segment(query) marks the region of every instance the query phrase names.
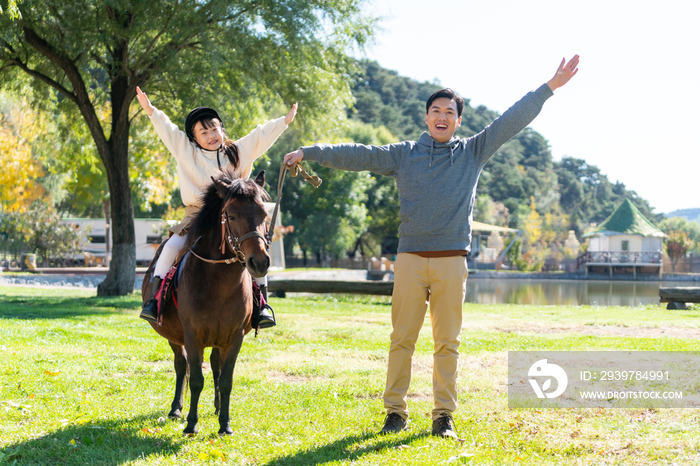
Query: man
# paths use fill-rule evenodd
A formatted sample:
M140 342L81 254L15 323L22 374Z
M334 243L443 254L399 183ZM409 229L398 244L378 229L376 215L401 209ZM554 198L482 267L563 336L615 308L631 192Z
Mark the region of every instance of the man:
M367 170L395 178L400 197L400 218L398 255L394 265L395 281L392 302L392 327L384 405L387 412L381 434L401 432L407 428L408 411L406 399L411 377L411 360L429 302L434 346L433 387L434 399L432 435L450 438L458 438L452 417L457 405L456 381L463 305L466 289L467 268L466 256L470 249L472 217L478 179L483 167L497 149L523 129L537 116L546 100L577 73L579 58L577 54L567 64L563 59L553 78L536 90L529 93L480 133L470 138L460 139L453 136L460 125L464 100L450 89L437 90L427 101L425 121L429 129L416 141L408 141L382 146L367 146L358 144L316 145L302 148L285 156L287 165L293 165L305 158L331 168L358 171Z

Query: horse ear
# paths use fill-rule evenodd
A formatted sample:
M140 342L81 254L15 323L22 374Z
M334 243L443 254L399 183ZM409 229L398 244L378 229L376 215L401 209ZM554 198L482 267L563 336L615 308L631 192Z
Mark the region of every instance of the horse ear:
M259 186L264 188L265 182L265 171L263 170L256 176L255 181Z
M222 199L225 199L229 188L230 188L230 185L225 183L223 180L218 180L213 177L211 177L213 183L216 188L219 195Z

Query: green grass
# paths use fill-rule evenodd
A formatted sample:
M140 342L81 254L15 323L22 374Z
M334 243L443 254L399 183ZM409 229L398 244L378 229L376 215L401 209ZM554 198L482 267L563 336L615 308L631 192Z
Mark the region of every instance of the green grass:
M397 436L377 436L384 417L382 402L390 325L390 299L381 297L322 296L311 298L272 299L280 325L245 340L234 375L231 416L234 436L220 439L213 404L213 386L209 369L200 405L199 435L182 436L183 423L166 420L175 387L170 347L138 317L140 297L96 298L91 291L0 286L0 465L59 465L351 465L526 464L694 464L700 463L700 411L692 409L667 410L508 410L506 388L507 350L700 350L699 340L689 337L700 328L700 309L670 312L659 306L629 307L465 305L459 377L460 406L454 418L462 441L448 441L430 437L432 345L428 319L417 346L409 402L411 429Z

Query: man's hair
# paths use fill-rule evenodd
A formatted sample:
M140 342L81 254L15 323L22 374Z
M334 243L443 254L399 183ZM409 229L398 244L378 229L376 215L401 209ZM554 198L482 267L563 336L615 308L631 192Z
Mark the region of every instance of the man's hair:
M429 111L429 109L434 100L441 98L447 98L456 102L457 108L458 117L461 117L464 106L464 102L463 98L459 96L456 92L449 88L444 88L432 94L427 101L426 106L426 115Z

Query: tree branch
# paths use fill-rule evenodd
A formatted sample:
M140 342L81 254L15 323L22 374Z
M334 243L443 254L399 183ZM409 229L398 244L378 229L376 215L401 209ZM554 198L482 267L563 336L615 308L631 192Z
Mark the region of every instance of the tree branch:
M3 69L15 66L19 68L29 75L47 84L55 89L73 102L77 103L76 95L58 82L45 74L30 68L27 63L22 62L18 57L13 57L2 54L0 54L0 58L5 60L10 63L0 69ZM8 42L2 40L3 45L11 52L15 51Z
M104 159L107 155L107 140L91 99L79 70L74 62L61 51L57 50L43 38L38 35L31 27L22 21L21 26L27 43L50 61L60 68L65 74L72 86L73 92L65 95L69 98L77 105L83 116L97 146L99 154L103 157L103 162L108 162ZM41 75L35 77L43 80Z
M220 24L228 21L235 20L239 18L245 14L253 11L260 8L262 6L257 2L251 2L249 7L243 9L237 13L229 16L222 17L215 19L210 19L210 22L214 22Z

